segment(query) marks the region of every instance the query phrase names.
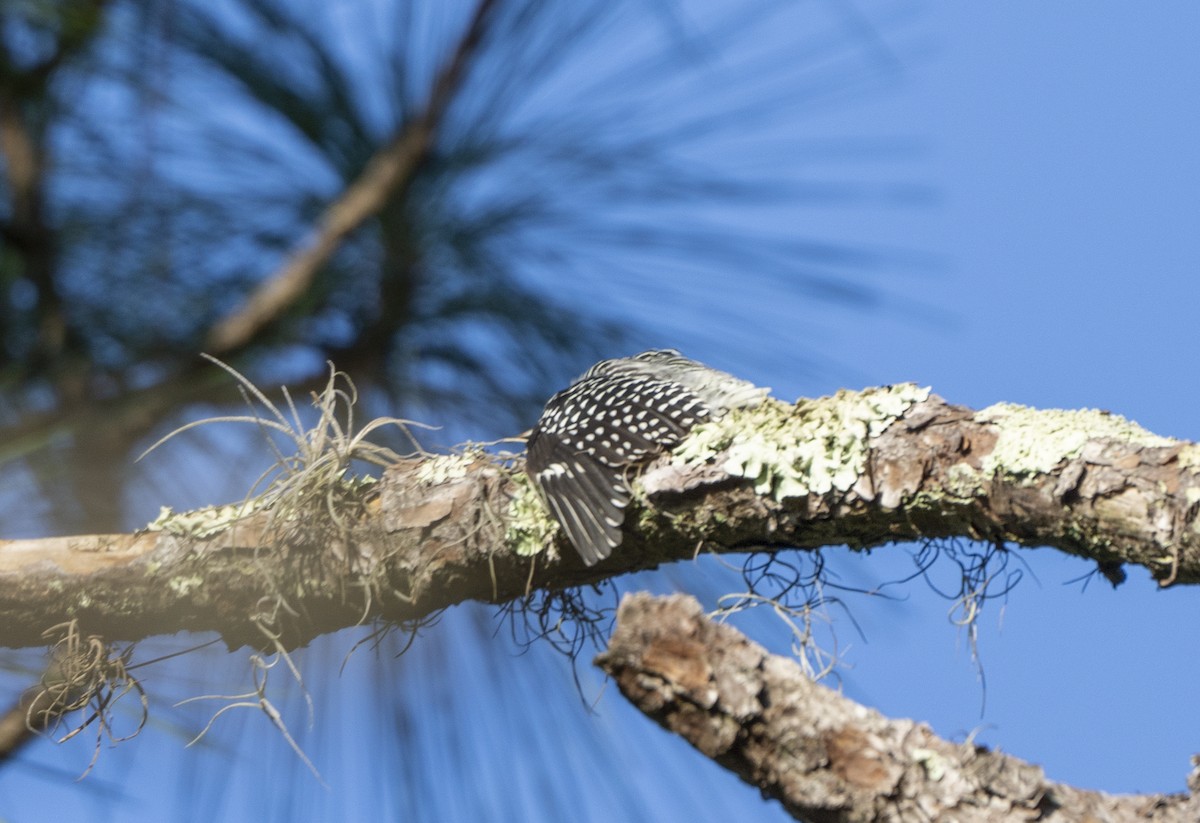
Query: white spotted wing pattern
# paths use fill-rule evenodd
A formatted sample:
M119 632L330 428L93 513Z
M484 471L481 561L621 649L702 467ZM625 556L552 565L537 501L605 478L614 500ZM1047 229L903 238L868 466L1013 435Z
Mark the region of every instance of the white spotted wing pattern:
M626 472L678 444L694 426L735 407L757 405L768 391L684 357L674 350L653 350L628 358L601 361L570 385L549 400L527 443L527 469L552 513L587 566L608 557L621 542L624 511L631 498Z

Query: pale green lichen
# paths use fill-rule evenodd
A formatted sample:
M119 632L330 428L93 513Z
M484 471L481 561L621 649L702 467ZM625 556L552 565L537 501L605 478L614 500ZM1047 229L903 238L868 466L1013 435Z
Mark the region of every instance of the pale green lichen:
M198 589L204 584L204 579L198 576L181 576L171 578L168 582L168 586L172 591L181 596L187 596L194 589Z
M757 493L779 499L850 490L864 470L870 439L881 434L913 405L927 399L931 390L909 383L854 392L843 390L828 398L798 400L794 407L772 400L754 409L733 412L721 420L697 427L674 453L688 462L707 462L724 451L726 457L723 468L732 475L752 479Z
M923 767L929 779L934 782L940 781L948 771L948 760L933 749L921 747L913 749L911 753L914 761Z
M871 438L880 435L913 405L928 398L930 390L910 383L855 392L842 390L833 396L814 400L802 399L794 406L770 399L754 409L734 410L720 420L696 427L674 453L676 457L691 463L705 463L726 452L725 470L735 476L753 478L757 492L779 499L848 490L862 473ZM516 489L508 507L506 540L518 555L529 556L545 551L558 527L523 471L513 476Z
M1185 468L1200 468L1200 446L1195 443L1183 443L1178 458L1179 464Z
M195 539L205 539L215 536L255 513L269 509L281 513L282 519L292 521L300 518L301 514L288 505L287 498L272 488L265 493L240 503L206 507L184 512L175 512L170 506L162 506L158 517L143 528L147 532L165 532L174 536ZM360 496L369 488L378 482L377 478L366 475L356 475L346 479L344 469L331 481L348 496Z
M161 531L175 536L198 539L204 539L220 533L244 518L254 509L254 502L242 504L231 504L210 507L179 513L166 506L161 507L159 516L145 527L147 532Z
M971 498L982 494L980 479L982 475L968 464L964 462L952 464L946 469L943 487L945 493L952 497L963 498Z
M415 472L415 479L427 485L438 485L465 477L473 464L477 462L484 453L479 448L471 447L457 454L439 455L431 456L424 460Z
M991 453L982 460L981 469L986 476L999 473L1017 477L1038 475L1051 471L1063 461L1077 458L1090 440L1112 440L1149 447L1167 447L1175 445L1175 441L1155 435L1121 416L1096 410L1038 410L1014 404L1000 403L977 412L976 421L995 424L998 439Z
M506 533L506 542L519 556L532 556L540 553L552 544L553 535L558 527L527 476L524 472L517 472L512 477L516 491L510 501L505 520L507 524Z

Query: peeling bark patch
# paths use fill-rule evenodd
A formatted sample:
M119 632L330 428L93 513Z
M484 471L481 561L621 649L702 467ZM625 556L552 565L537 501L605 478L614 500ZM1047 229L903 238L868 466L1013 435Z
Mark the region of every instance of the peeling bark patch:
M433 495L416 505L396 508L393 513L393 524L398 527L417 528L429 527L450 515L454 508L454 498L452 494Z
M131 535L97 535L89 537L55 537L36 540L0 540L0 579L6 578L16 580L44 575L48 578L44 587L52 591L63 588L62 582L53 579L53 574L85 575L111 568L120 569L151 554L157 542L157 536L144 533Z
M1162 585L1200 580L1196 533L1200 533L1200 475L1189 463L1194 445L1153 435L1120 417L1097 411L1047 412L1004 405L974 413L931 396L874 442L867 470L873 481L874 498L862 498L887 511L900 510L923 537L957 536L1030 546L1051 546L1098 561L1109 579L1120 580L1120 563L1136 563L1149 569Z
M681 686L694 699L702 695L696 702L710 706L715 698L715 693L711 698L706 694L712 675L712 670L703 656L705 651L703 645L691 640L676 638L662 638L654 642L647 648L643 661L646 668Z
M896 764L887 762L887 756L878 748L882 741L875 740L857 728L846 726L824 735L824 742L830 769L845 781L855 787L888 793L894 788L901 770Z

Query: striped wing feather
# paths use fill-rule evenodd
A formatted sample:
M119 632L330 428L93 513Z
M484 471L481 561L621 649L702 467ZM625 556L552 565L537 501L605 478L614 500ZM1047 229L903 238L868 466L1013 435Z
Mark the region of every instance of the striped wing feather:
M528 443L527 468L552 512L588 566L608 557L621 540L621 527L630 497L625 471L678 444L694 426L730 408L759 404L768 391L686 358L674 350L654 350L631 357L600 361L571 385L550 399Z
M527 458L530 473L554 516L588 566L608 557L621 540L621 526L630 495L621 470L607 466L585 453L577 452L554 433L539 432L529 443Z

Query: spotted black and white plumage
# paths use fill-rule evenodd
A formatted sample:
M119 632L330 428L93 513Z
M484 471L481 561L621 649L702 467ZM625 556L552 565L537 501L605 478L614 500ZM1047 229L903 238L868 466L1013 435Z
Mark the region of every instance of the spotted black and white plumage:
M672 350L651 350L631 357L601 361L549 400L527 443L527 469L553 513L587 566L607 557L620 544L624 511L631 497L626 471L677 445L695 425L723 415L728 409L758 405L768 390L691 360Z

